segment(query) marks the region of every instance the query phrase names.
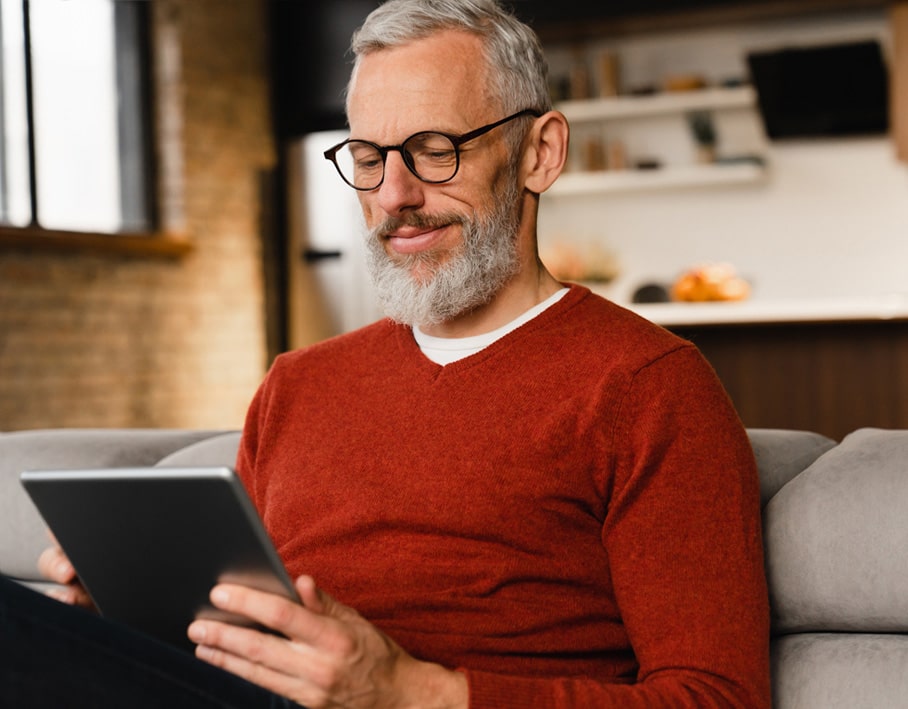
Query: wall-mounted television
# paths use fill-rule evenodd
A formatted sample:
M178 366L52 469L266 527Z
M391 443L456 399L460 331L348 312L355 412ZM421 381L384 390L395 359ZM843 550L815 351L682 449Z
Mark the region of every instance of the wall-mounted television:
M882 48L876 39L838 44L755 52L749 53L747 57L751 80L757 92L759 106L767 135L772 139L825 136L867 135L887 133L889 124L888 89L888 74Z

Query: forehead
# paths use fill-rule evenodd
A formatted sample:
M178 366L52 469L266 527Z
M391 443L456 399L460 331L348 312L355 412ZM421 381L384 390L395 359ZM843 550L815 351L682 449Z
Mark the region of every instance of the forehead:
M481 40L475 36L461 31L447 31L405 45L373 52L361 58L351 85L348 106L348 117L352 135L383 142L400 140L415 132L428 129L462 132L493 119L499 110L488 101L487 80L487 67L483 56Z

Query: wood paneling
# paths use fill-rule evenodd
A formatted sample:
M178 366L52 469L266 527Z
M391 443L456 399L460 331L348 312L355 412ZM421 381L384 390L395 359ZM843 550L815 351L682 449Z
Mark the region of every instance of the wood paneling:
M817 431L839 440L848 433L860 427L908 428L908 321L828 324L741 325L675 330L694 342L712 364L729 393L745 425L751 427L788 428Z
M890 12L893 49L891 60L890 84L891 90L891 111L892 133L898 157L902 162L908 162L908 2L902 0L891 5Z

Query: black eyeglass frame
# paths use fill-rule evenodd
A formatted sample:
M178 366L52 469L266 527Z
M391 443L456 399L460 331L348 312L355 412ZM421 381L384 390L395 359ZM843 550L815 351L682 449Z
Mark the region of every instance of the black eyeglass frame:
M535 109L525 109L497 121L460 135L449 134L442 131L420 131L408 137L400 145L382 146L367 140L349 138L330 148L324 152L324 157L332 163L339 174L346 184L359 191L371 191L380 187L384 180L387 154L393 150L400 153L404 163L412 174L422 181L429 184L440 184L451 181L458 174L460 163L460 146L483 135L500 126L515 119L526 116L541 117L543 113ZM417 137L426 134L435 134L443 136L450 141L454 149L455 157L455 166L452 175L442 180L429 180L418 174L410 156L404 147L408 142ZM351 142L364 143L374 148L382 158L382 176L378 183L371 187L358 187L349 180L343 173L336 159L337 152Z

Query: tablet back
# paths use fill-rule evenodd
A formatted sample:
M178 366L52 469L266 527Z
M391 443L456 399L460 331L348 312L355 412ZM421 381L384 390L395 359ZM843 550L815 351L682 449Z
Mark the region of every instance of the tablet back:
M232 622L246 623L243 619L227 616L209 606L208 593L217 582L234 582L296 599L295 589L238 477L227 467L206 468L148 468L36 471L22 472L21 481L71 562L102 615L188 650L192 647L186 636L186 628L195 617L219 617Z

